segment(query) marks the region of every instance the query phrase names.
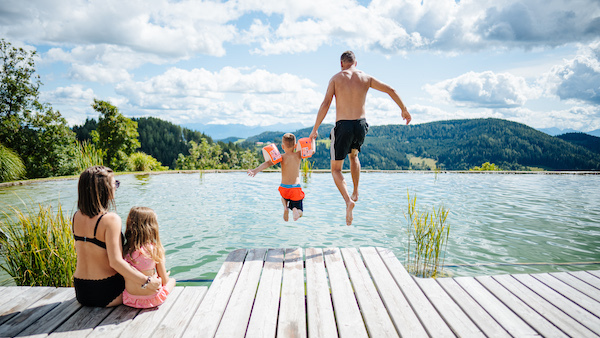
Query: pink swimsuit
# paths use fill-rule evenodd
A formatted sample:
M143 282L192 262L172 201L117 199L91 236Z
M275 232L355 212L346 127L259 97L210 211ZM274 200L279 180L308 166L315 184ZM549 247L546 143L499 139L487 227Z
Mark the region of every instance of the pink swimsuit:
M161 305L166 299L169 293L169 292L162 284L156 294L144 296L131 294L125 290L123 292L123 304L135 308L152 308ZM145 255L146 251L143 247L126 256L125 260L136 269L140 271L155 269L156 263L150 256L149 254Z

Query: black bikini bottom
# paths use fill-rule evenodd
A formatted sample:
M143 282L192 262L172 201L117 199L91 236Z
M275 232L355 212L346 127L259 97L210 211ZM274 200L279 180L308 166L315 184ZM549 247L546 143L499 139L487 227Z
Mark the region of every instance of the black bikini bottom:
M84 306L105 307L122 293L125 288L125 280L119 273L107 278L99 280L91 280L74 278L74 286L77 300Z

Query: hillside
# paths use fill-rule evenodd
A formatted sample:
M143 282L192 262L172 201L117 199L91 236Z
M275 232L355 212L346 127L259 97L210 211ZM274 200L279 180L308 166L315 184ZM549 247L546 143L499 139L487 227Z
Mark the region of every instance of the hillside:
M600 137L590 135L585 133L581 133L577 132L578 133L568 133L561 135L556 136L556 137L568 142L578 145L582 146L587 149L595 153L600 154Z
M470 119L464 120L441 121L416 125L399 125L371 126L363 147L360 158L363 169L401 169L418 168L421 161L436 162L438 168L450 170L466 170L486 162L491 162L506 170L527 170L531 168L542 168L548 170L600 170L600 156L582 146L571 143L519 123L498 119ZM330 168L330 160L327 142L331 125L323 125L319 130L320 145L312 159L316 168ZM283 132L265 132L245 140L249 143L259 142L274 142L279 144ZM299 137L309 136L311 127L293 132ZM410 157L418 161L411 164Z

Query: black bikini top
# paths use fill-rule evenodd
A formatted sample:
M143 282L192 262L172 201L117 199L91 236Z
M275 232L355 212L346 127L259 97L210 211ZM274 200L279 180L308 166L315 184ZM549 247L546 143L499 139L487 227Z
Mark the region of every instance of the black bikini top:
M102 218L106 213L100 216L97 221L95 226L93 238L88 238L84 236L78 236L74 234L74 222L72 223L73 229L73 234L75 241L91 242L92 243L102 248L106 249L106 243L101 241L96 238L96 233L99 223ZM73 217L73 222L74 220L74 215Z

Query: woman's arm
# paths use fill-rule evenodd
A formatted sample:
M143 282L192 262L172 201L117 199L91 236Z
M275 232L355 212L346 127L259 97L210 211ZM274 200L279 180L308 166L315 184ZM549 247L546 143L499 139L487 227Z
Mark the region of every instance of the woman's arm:
M105 238L107 252L110 266L120 274L127 280L133 281L141 286L145 284L148 280L148 277L133 267L123 259L121 239L121 219L116 213L108 213L103 219L106 225ZM161 281L153 275L146 287L147 289L157 291L161 285Z

